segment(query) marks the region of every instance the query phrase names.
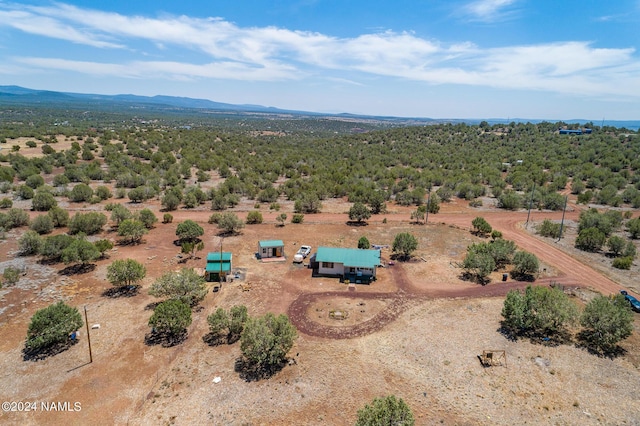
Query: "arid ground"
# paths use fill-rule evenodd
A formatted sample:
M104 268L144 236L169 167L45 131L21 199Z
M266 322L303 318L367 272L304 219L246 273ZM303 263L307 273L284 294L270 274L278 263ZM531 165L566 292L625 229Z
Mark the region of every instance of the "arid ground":
M443 205L439 214L429 216L427 225L410 224L409 209L390 204L388 213L372 217L366 226L347 225L348 202L328 199L321 214L305 216L304 224L276 226L275 214L263 205L264 224L245 226L241 235L222 239L207 221L212 212L205 208L173 212L173 224L158 223L139 246L117 246L87 274L61 275L64 264L47 265L16 255L17 239L25 229L12 230L0 244L0 270L9 265L24 267L25 274L16 285L0 289L0 401L36 402L37 412L0 412L0 423L20 425L50 424L81 425L93 424L338 425L355 423L357 410L377 396L394 394L409 403L419 425L608 424L640 425L640 314L635 315L634 334L621 345L626 353L616 358L601 358L573 344L555 346L535 344L525 340L511 341L499 332L503 299L508 289L525 287L528 283L501 280L502 272L496 272L486 287L461 280L460 263L469 244L481 240L469 232L473 218L481 216L521 248L537 255L542 265L536 284L561 283L580 305L597 293L611 294L625 288L637 294L640 290L638 265L630 271L615 271L603 255L589 255L572 248L579 211L573 202L565 218L565 238L558 242L533 235L534 226L545 218L560 220L561 212L533 212L526 226L527 212L504 212L490 207L471 209L463 200ZM206 252L221 249L232 252L239 279L224 284L220 292L210 292L195 313L185 341L176 346L145 345L151 303L157 302L146 290L161 273L186 267L204 267ZM206 317L218 307L228 308L236 304L246 304L250 314L288 313L299 331L299 338L289 354L290 363L269 379L246 381L233 367L241 354L239 344L210 346L202 340L208 332ZM378 269L378 280L369 286L357 285L354 292L334 278L312 277L310 268L290 262L299 245L354 247L363 234L374 244L391 244L396 233L408 231L417 237L420 245L412 260ZM78 345L40 361L24 361L22 354L29 319L36 310L60 299L87 311L90 333L93 362L89 363L88 340L83 327ZM105 270L114 259L133 258L145 264L148 272L138 296L113 298L103 295L110 287ZM173 244L177 224L190 217L205 228L204 247L196 259L180 259L180 248ZM283 239L288 260L278 263L262 263L254 256L260 239ZM487 369L481 366L478 357L484 350L505 351L507 361ZM149 207L163 217L156 202L126 205L133 210ZM79 211L102 209L100 205L71 204L64 207ZM44 411L40 403L59 402L63 411ZM243 216L254 207L249 201L233 209ZM100 238L117 239L108 224ZM330 319L329 311L341 311L343 319ZM291 217L292 205L282 201L283 210ZM392 252L382 249L385 265Z

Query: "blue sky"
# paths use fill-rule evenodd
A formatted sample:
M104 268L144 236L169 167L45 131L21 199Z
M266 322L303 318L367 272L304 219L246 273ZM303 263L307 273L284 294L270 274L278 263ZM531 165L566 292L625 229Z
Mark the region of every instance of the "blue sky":
M0 84L41 89L83 93L187 96L237 104L256 104L296 110L416 117L451 118L609 119L640 120L640 0L398 0L392 1L328 0L210 0L204 1L136 0L100 2L84 0L61 2L31 0L16 2L0 0Z

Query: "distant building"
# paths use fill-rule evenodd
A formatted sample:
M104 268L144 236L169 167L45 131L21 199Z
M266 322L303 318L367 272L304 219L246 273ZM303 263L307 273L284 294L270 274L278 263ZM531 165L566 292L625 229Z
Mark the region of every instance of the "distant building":
M577 135L590 134L592 133L592 129L588 128L583 128L585 129L559 129L559 134Z
M210 282L216 282L226 280L227 275L231 272L232 266L232 253L228 252L210 252L207 256L207 261L205 271L205 279Z

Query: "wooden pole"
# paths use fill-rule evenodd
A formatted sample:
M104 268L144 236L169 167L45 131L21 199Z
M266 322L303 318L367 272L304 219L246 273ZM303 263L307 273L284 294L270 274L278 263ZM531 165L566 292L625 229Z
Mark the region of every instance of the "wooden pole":
M568 199L568 194L565 198L565 200L562 217L559 234L558 240L559 242L562 237L563 228L565 215Z
M84 306L85 322L86 327L88 344L90 359L90 363L92 363L92 354L90 336L89 327L88 323L86 306Z
M223 262L223 237L221 237L220 248L220 262L219 279L219 283L221 287L222 282Z
M525 227L528 227L528 224L530 216L534 194L535 188L535 181L532 188L532 189L530 201L528 211L527 219L525 225Z
M427 224L428 220L429 210L430 206L431 190L430 188L428 195L427 205L426 212L425 221L425 225Z

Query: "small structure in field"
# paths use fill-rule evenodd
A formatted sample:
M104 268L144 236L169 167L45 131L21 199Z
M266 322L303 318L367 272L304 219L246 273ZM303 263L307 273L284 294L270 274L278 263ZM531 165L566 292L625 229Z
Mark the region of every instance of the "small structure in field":
M263 240L259 241L258 248L258 257L263 260L265 259L278 258L285 258L284 248L284 244L282 240Z
M207 281L212 282L226 281L227 275L231 272L232 266L232 253L228 252L210 252L207 256L207 262L205 270L205 277Z
M315 256L315 262L318 274L328 276L339 276L344 282L355 283L362 283L367 284L376 279L376 269L380 262L380 250L369 250L345 248L341 248L319 247Z
M498 365L507 367L506 356L506 351L502 350L484 350L482 354L478 356L480 360L483 367L497 366Z

